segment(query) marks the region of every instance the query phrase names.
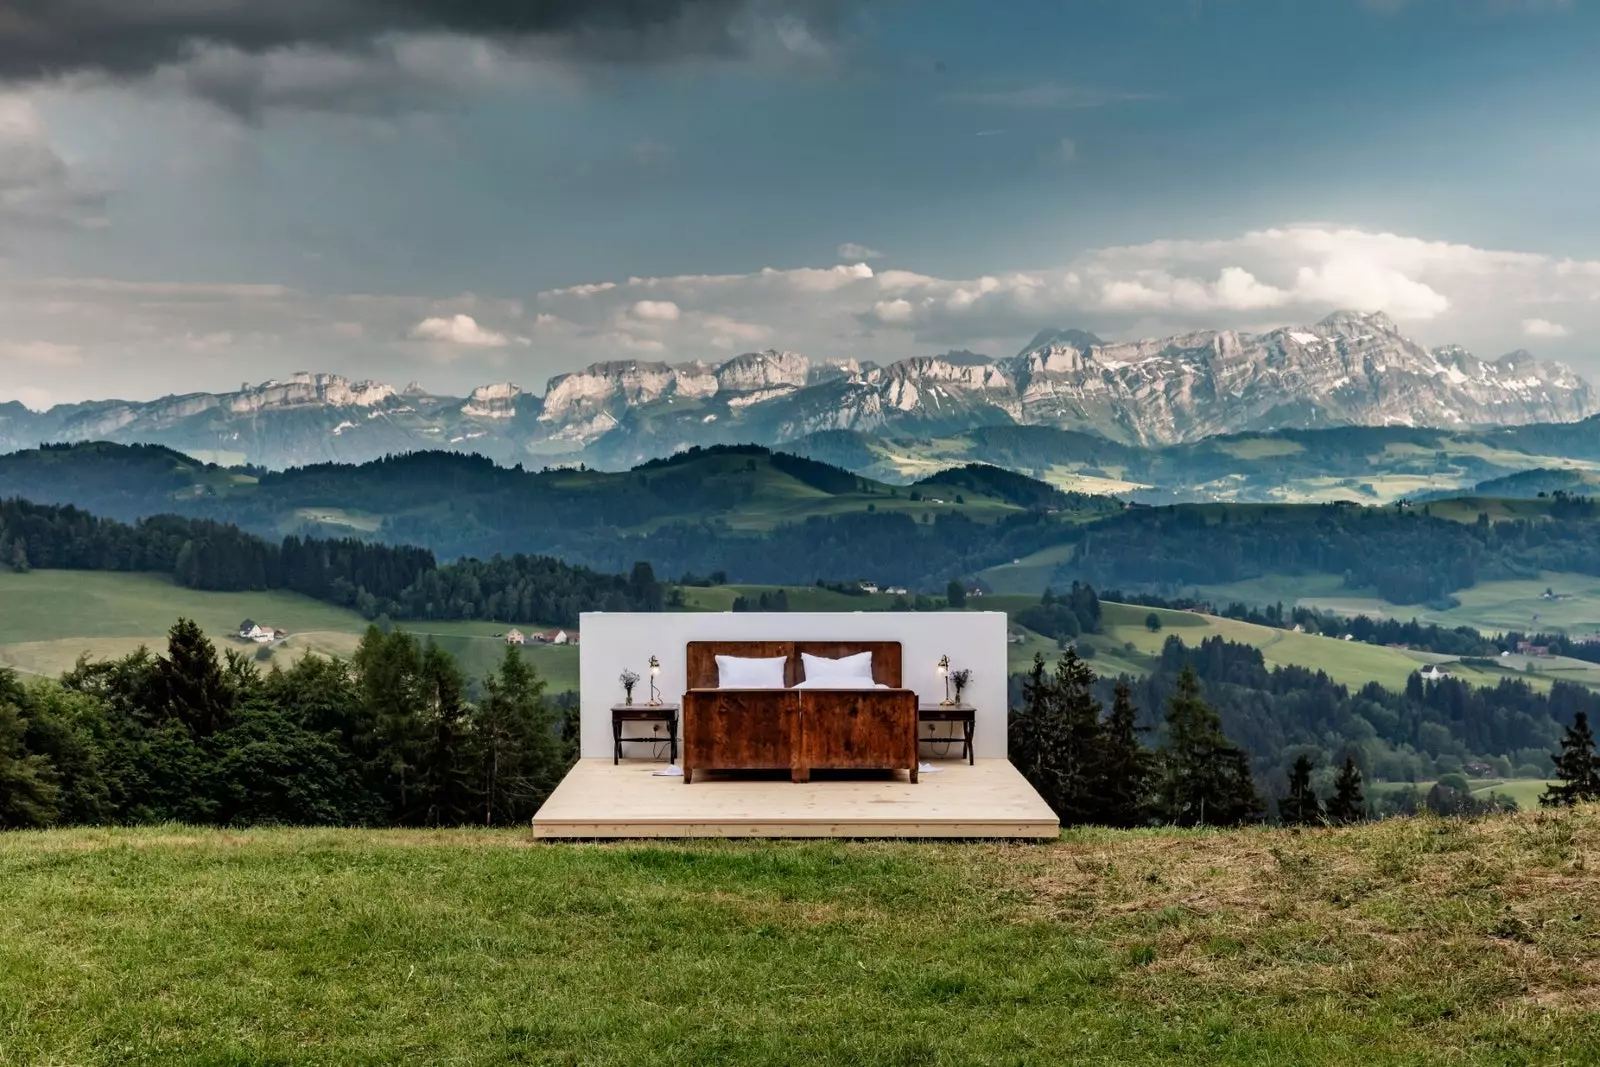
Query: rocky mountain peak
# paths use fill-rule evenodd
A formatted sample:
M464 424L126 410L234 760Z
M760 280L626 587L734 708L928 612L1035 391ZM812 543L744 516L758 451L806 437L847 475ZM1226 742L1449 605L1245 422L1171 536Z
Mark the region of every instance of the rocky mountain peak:
M228 397L227 406L230 411L244 413L273 409L317 405L340 407L376 407L398 395L391 385L369 381L352 382L342 376L301 371L282 381L270 380L254 387L244 389Z
M512 383L499 383L477 387L460 409L463 415L478 418L513 418L516 414L515 400L523 393L520 387Z

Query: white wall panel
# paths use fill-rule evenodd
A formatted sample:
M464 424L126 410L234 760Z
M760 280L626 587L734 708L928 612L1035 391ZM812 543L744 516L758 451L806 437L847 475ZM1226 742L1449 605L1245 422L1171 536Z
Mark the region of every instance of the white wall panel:
M634 703L647 701L649 656L658 655L662 668L658 681L664 702L679 703L686 683L686 643L698 640L896 640L902 644L904 686L916 690L921 701L938 702L945 692L935 667L941 655L949 655L952 669L971 668L973 677L964 699L976 708L976 753L979 758L1006 756L1006 615L1000 612L872 612L832 613L584 613L580 624L581 750L584 757L612 756L610 708L624 697L617 677L625 667L641 674ZM644 756L651 746L628 745L624 755ZM628 729L629 735L648 735L649 727Z

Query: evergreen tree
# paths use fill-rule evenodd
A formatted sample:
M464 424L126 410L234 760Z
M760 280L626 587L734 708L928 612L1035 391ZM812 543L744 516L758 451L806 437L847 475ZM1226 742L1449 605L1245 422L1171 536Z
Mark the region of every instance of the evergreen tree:
M58 818L58 776L46 756L29 752L25 745L26 726L18 706L7 699L4 690L0 690L0 829L31 828L49 826ZM6 682L6 672L0 672L0 683Z
M1586 713L1578 711L1561 742L1561 751L1553 755L1555 777L1561 780L1561 785L1550 785L1541 799L1541 804L1546 807L1569 806L1582 802L1600 800L1600 755L1596 751L1595 737Z
M1330 821L1340 824L1348 824L1360 821L1367 815L1362 788L1362 777L1353 757L1347 757L1335 780L1335 792L1327 807L1327 814Z
M217 658L215 648L195 623L181 617L169 631L167 655L157 660L157 671L162 692L164 717L175 720L185 726L196 739L208 737L229 724L236 693Z
M1148 731L1137 725L1138 710L1133 706L1130 690L1125 682L1118 681L1115 688L1112 708L1101 728L1096 762L1094 791L1100 801L1099 822L1109 826L1124 827L1141 826L1147 821L1154 763L1152 753L1143 745L1139 735Z
M392 821L403 823L414 820L417 811L413 795L423 731L422 649L414 637L400 629L386 633L370 625L354 656L362 708L361 717L369 733L361 741L362 748L370 754L371 765L382 786Z
M1047 679L1042 655L1036 654L1034 667L1024 687L1024 701L1015 723L1021 748L1019 768L1066 826L1094 822L1104 806L1096 792L1096 767L1100 734L1100 704L1092 696L1095 676L1073 649L1067 649L1058 662L1054 674Z
M1305 826L1320 824L1324 821L1324 813L1321 802L1314 790L1311 779L1314 765L1309 755L1302 753L1294 760L1289 773L1287 794L1279 803L1280 820L1286 825Z
M964 584L958 579L951 579L947 586L947 602L951 608L963 608L966 603L967 594Z
M484 680L485 696L473 713L473 733L479 765L482 814L485 825L514 824L531 817L567 769L555 731L554 715L544 700L545 683L515 646L507 646L499 670Z
M1161 765L1157 799L1158 815L1166 822L1181 826L1233 824L1255 818L1262 807L1244 753L1229 743L1223 732L1218 714L1201 696L1199 680L1191 666L1185 665L1169 698L1166 718L1167 738L1159 753Z
M417 791L423 823L434 826L458 825L471 821L476 807L473 798L475 776L470 746L471 710L465 699L465 682L452 656L430 640L424 648L420 676L423 705L423 729L417 769Z
M26 730L24 748L47 759L58 777L59 787L57 802L60 823L71 825L97 824L118 821L112 793L120 767L115 741L102 703L95 698L69 690L54 682L41 682L30 686L19 702L25 709Z

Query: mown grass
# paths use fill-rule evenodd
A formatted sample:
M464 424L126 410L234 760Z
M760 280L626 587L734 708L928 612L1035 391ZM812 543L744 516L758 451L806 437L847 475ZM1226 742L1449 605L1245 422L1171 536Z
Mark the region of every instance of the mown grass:
M1405 820L1346 830L1074 833L1051 845L743 842L533 846L525 832L90 830L0 836L0 1063L899 1064L1544 1064L1600 1061L1600 878L1600 809L1471 821Z

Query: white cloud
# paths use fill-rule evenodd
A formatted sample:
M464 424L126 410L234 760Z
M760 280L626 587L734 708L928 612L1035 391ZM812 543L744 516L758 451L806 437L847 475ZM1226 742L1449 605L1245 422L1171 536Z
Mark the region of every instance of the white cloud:
M633 304L631 312L635 318L652 322L674 322L679 319L681 312L679 306L673 301L640 300Z
M513 339L503 333L483 328L472 316L462 313L447 316L433 316L424 319L412 328L410 335L413 339L454 344L471 347L498 348L513 344Z
M856 262L872 259L882 258L886 253L865 245L852 242L846 242L837 246L836 253L841 259Z
M1351 229L1308 225L1252 231L1217 240L1170 240L1092 250L1049 266L962 278L854 265L760 269L747 273L634 277L549 289L528 302L469 293L449 298L371 294L316 294L274 284L137 282L100 278L0 280L0 347L0 396L45 386L61 400L224 387L305 368L398 382L419 377L431 388L455 392L510 376L532 381L588 363L621 358L712 360L752 348L779 347L820 357L849 356L881 363L953 347L1009 355L1042 328L1076 326L1113 338L1149 337L1203 328L1254 329L1311 324L1334 310L1386 311L1425 344L1460 342L1489 359L1541 336L1540 351L1600 377L1600 354L1582 350L1576 339L1600 333L1600 260L1573 260ZM42 337L61 349L36 348Z
M1521 324L1524 334L1531 338L1550 339L1560 339L1570 337L1571 331L1561 324L1540 318L1523 319Z

